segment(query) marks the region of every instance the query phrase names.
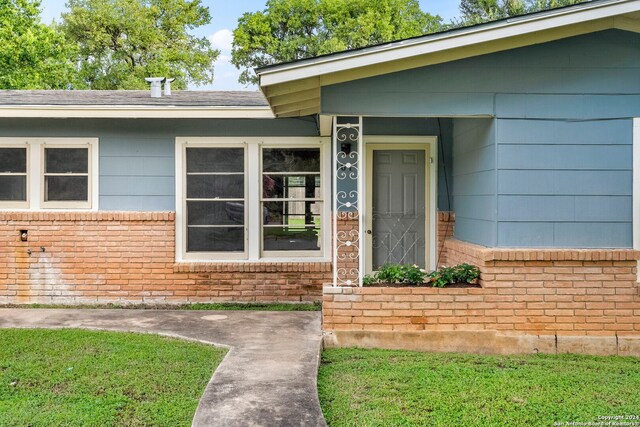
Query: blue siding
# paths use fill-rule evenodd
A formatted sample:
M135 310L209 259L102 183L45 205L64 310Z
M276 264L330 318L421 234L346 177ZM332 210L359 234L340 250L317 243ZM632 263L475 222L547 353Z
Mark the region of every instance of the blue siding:
M457 239L490 246L514 247L631 247L632 214L632 117L640 116L640 35L615 29L527 47L330 86L322 90L322 111L329 113L338 113L404 116L461 117L454 119L453 181ZM495 121L462 118L462 116L495 116Z
M455 236L460 239L488 246L495 246L497 233L496 210L496 169L495 120L489 119L453 119L453 133L454 143L453 152L454 204L456 215Z
M498 169L498 246L540 247L631 247L632 201L632 119L586 121L501 119L497 123Z
M0 136L65 137L99 137L99 210L175 211L175 138L179 136L316 136L318 132L314 118L297 119L259 120L162 120L140 119L118 120L81 120L71 119L65 120L45 119L35 122L31 119L0 120Z
M322 111L328 114L351 114L395 116L450 116L495 115L499 117L530 118L582 118L627 117L640 114L640 34L616 30L610 30L482 56L323 87L321 96Z

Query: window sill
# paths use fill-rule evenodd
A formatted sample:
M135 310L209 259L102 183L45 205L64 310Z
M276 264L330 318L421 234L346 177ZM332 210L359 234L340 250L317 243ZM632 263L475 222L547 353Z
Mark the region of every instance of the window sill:
M271 260L249 261L231 261L209 262L176 262L173 267L174 272L181 273L233 272L270 273L300 272L298 273L311 272L332 272L332 263L324 259L310 259L308 260L287 262L281 260L275 261Z

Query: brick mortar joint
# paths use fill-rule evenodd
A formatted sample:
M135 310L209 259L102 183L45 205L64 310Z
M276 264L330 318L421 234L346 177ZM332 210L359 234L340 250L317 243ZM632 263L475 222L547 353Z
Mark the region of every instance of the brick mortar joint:
M173 263L173 270L177 273L215 273L228 272L251 273L285 273L289 272L300 273L326 273L332 271L332 263L330 262L233 262L208 263L188 262Z
M0 212L0 221L21 221L42 222L46 221L67 222L77 222L81 221L86 222L175 222L175 212L171 211L151 211L147 212L137 211L76 211L68 212L46 211L9 211L7 212Z
M546 261L550 262L557 261L627 261L640 260L640 251L632 249L591 249L557 248L496 248L486 247L450 238L445 241L446 248L450 251L456 252L468 257L473 257L483 262L488 263L495 261Z

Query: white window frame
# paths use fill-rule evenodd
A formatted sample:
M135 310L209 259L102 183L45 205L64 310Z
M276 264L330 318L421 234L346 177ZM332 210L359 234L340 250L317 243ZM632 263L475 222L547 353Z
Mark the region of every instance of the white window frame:
M327 157L329 153L330 138L326 137L177 137L175 146L176 170L176 262L206 262L210 263L235 261L240 262L281 262L285 260L289 262L324 262L329 261L331 240L330 230L331 178L330 167L331 163ZM245 162L245 223L246 253L239 257L235 254L225 253L187 253L186 248L187 239L186 232L187 221L186 214L186 147L202 147L221 148L230 146L234 147L245 146ZM262 253L262 220L261 207L262 185L262 146L266 148L293 148L320 147L321 163L321 185L323 200L321 227L322 238L321 243L321 251L305 254L283 251Z
M290 258L295 253L298 257L305 258L322 257L325 252L328 244L330 245L330 239L327 244L325 237L330 231L324 228L331 225L325 223L325 218L328 215L325 209L327 204L331 204L331 199L326 197L325 187L330 187L332 183L326 181L325 163L331 163L325 160L324 143L318 147L318 143L314 140L309 143L303 144L292 142L273 144L266 143L261 145L260 150L260 166L259 170L260 176L259 181L260 185L259 198L259 206L268 201L263 196L263 149L274 149L282 148L286 149L305 148L320 148L320 166L319 173L321 178L320 185L322 197L321 198L322 208L320 228L322 235L320 241L320 250L312 251L268 251L264 249L264 215L260 215L260 236L261 255L263 258L270 259ZM299 201L304 203L304 200Z
M27 203L21 202L21 207L12 202L0 204L0 210L86 210L97 211L99 203L98 181L99 183L99 138L70 138L60 137L50 138L12 137L10 138L0 138L0 147L27 147ZM88 190L87 201L45 201L44 183L45 159L44 151L46 147L55 148L75 148L88 147Z
M0 148L20 148L26 150L26 175L26 196L26 200L22 201L0 201L0 210L5 209L28 209L30 204L30 194L29 187L31 179L30 178L30 148L28 144L24 143L17 143L5 142L0 139ZM15 175L22 175L24 174L12 173L10 174L6 174L10 176ZM7 176L4 173L0 172L3 176Z
M247 258L248 252L248 239L249 231L247 222L248 202L248 181L247 177L248 171L248 152L246 144L239 142L228 142L215 144L205 139L201 139L195 140L191 138L180 145L180 163L176 163L176 183L180 182L180 189L177 188L176 194L181 194L176 201L176 207L184 221L183 223L177 226L176 235L182 237L179 244L176 244L176 248L181 248L181 252L184 254L184 259L198 261L204 261L212 259L225 260L242 260ZM244 188L243 192L244 200L244 216L245 220L244 229L244 252L187 252L187 233L188 229L187 212L187 181L186 177L187 169L187 159L186 152L187 148L239 148L244 150Z

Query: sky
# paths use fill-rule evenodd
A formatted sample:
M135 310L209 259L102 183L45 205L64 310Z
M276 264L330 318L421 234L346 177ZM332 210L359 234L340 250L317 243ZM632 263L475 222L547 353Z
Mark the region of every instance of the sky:
M203 0L202 3L210 8L212 19L211 24L192 30L193 34L199 37L208 37L215 49L220 49L220 55L214 66L214 81L213 85L196 87L201 90L236 90L255 89L255 87L247 86L237 83L239 72L230 62L231 54L232 32L236 26L238 18L245 12L252 12L264 9L266 0ZM458 0L419 0L420 5L423 10L435 15L440 15L446 23L458 15ZM66 0L42 0L42 19L46 24L54 20L59 20L60 15L65 9Z

